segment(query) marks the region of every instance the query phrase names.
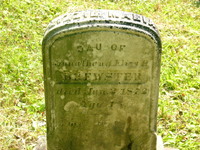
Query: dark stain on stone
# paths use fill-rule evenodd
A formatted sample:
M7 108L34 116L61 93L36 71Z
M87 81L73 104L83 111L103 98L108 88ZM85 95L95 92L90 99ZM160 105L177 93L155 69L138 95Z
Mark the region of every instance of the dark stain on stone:
M130 116L127 118L126 130L125 128L124 146L120 149L123 150L132 150L133 141L131 140L130 133L131 124L132 120Z
M120 150L132 150L132 144L134 143L130 142L127 146L124 147Z

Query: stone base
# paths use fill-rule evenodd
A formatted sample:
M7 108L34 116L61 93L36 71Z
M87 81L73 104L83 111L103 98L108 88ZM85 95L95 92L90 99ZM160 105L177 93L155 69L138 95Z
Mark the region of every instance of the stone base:
M46 137L47 136L39 136L38 139L36 147L35 146L34 150L47 150ZM157 150L178 150L180 149L172 148L164 148L163 141L162 142L162 137L161 136L157 136Z

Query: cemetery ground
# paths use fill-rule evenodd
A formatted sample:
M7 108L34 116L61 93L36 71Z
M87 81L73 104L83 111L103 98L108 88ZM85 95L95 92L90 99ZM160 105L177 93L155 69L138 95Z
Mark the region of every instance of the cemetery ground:
M160 86L160 92L158 112L158 134L162 136L165 147L173 147L182 150L196 150L200 149L200 85L200 36L200 14L199 10L200 2L197 0L153 0L146 1L134 0L70 0L63 1L59 0L45 0L41 1L37 0L26 0L22 1L16 0L0 0L0 15L2 19L0 23L0 123L0 150L32 150L36 143L39 136L44 135L46 131L45 122L45 107L43 81L42 60L41 43L44 31L50 21L56 17L67 12L71 12L89 9L109 9L127 11L143 15L152 19L157 26L161 35L163 47L162 56Z

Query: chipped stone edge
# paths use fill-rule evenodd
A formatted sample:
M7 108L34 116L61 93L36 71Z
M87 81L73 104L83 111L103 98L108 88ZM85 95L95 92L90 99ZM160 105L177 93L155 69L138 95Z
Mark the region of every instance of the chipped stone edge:
M160 53L162 48L161 45L161 41L159 33L155 25L152 21L152 20L148 18L141 15L135 14L130 12L126 12L114 10L88 10L84 11L70 13L67 13L60 16L51 21L47 28L45 32L43 42L43 46L52 37L59 33L59 31L71 31L79 29L83 29L96 28L96 30L103 28L109 28L112 32L112 28L117 28L126 30L127 29L136 30L139 32L145 33L151 36L157 44L158 48Z

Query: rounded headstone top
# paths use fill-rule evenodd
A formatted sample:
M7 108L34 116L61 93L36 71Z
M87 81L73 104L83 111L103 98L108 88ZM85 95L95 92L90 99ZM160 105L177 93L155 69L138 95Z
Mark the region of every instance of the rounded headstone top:
M135 30L139 32L142 32L147 34L153 38L157 44L161 52L161 42L159 33L155 25L152 21L152 20L148 18L138 14L134 14L134 13L115 10L85 10L87 11L82 11L70 13L67 13L60 16L51 21L46 30L44 35L43 44L52 36L61 32L67 32L76 30L85 29L89 30L93 28L97 29L97 28L101 29L102 28L107 28L111 30L117 28L125 30Z

